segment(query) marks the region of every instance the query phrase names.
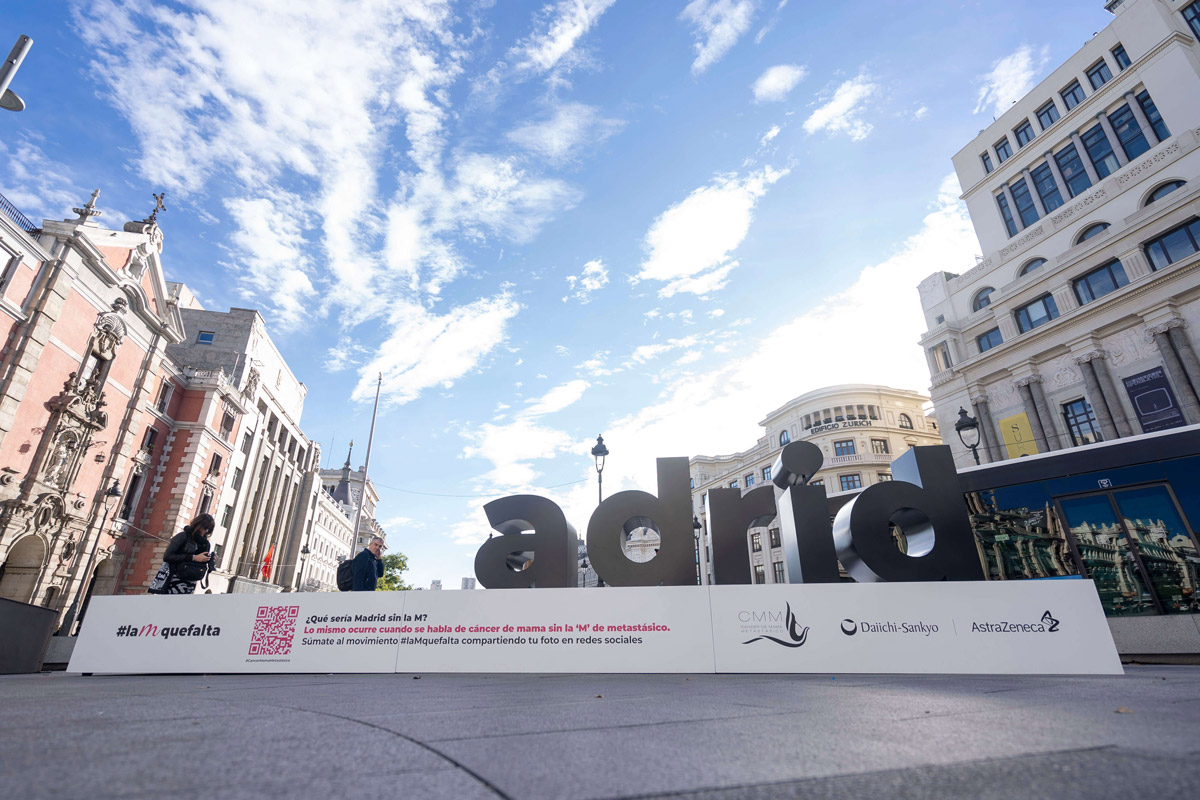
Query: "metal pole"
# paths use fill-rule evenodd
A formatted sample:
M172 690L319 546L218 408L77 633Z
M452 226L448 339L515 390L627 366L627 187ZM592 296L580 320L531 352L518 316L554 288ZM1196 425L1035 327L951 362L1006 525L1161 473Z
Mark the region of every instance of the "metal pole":
M11 100L4 97L19 67L32 46L33 40L25 35L20 35L5 62L0 67L0 98L3 98L4 102L0 102L0 106L15 111L23 110L25 104L15 93L11 93Z
M355 516L350 558L353 559L356 553L360 521L364 502L367 491L367 481L375 426L382 380L381 372L378 378L374 409L369 435L362 486Z

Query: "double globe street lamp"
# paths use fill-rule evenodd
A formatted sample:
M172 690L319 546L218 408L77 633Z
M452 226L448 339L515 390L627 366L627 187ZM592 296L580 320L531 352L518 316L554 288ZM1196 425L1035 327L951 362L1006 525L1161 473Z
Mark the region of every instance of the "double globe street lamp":
M602 435L598 435L596 445L592 448L591 453L595 460L595 467L598 478L598 502L602 502L602 474L605 464L605 458L609 455L609 451L604 443Z

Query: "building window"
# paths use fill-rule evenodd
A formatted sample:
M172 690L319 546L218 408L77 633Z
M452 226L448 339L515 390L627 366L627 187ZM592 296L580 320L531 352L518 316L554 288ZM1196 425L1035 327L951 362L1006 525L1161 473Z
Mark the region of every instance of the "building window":
M877 482L885 482L894 480L890 472L878 472L877 475Z
M214 343L215 337L215 332L209 331L200 331L197 336L196 343L204 345L210 345Z
M1111 52L1117 65L1119 70L1122 71L1130 66L1131 62L1122 44L1118 44Z
M862 480L860 474L856 473L855 474L839 475L840 489L844 491L862 488Z
M252 446L252 441L253 441L251 432L244 435L241 451L242 450L243 454L249 454Z
M1038 220L1039 216L1030 194L1026 182L1023 178L1010 185L1010 190L1017 207L1023 226L1028 227Z
M855 445L853 440L843 440L841 441L836 441L832 444L834 445L835 456L842 456L855 455Z
M141 450L149 455L153 454L158 433L156 429L150 426L146 431L141 447Z
M824 479L813 479L815 480L810 480L808 485L815 486L824 486Z
M739 488L739 481L735 479L735 480L730 481L729 486L729 488Z
M138 499L139 489L144 478L143 474L136 471L130 475L129 480L118 516L119 519L125 520L129 520L133 512Z
M1035 134L1029 121L1025 119L1018 127L1013 130L1018 143L1018 148L1022 147L1030 142L1034 138Z
M999 163L1005 162L1012 154L1011 146L1006 136L1005 138L995 143L994 147Z
M884 455L890 454L889 442L885 439L872 439L871 441L872 452L875 454Z
M898 416L898 427L905 429L915 429L911 418L906 413L900 413Z
M1126 155L1130 159L1135 158L1148 150L1150 146L1137 123L1132 111L1127 104L1108 116Z
M1031 170L1034 186L1047 212L1053 211L1064 203L1056 183L1053 173L1047 162Z
M1059 112L1054 102L1050 101L1036 111L1036 115L1043 131L1049 127L1060 118Z
M1070 85L1059 93L1062 98L1068 111L1072 109L1085 99L1085 95L1078 81L1073 81Z
M218 453L214 453L210 464L209 475L214 475L219 474L222 463L222 456Z
M762 468L762 474L764 482L770 482L772 479L772 466L767 466Z
M789 431L785 430L780 433L779 442L780 446L782 447L790 443L790 436Z
M203 514L207 513L211 505L213 494L211 490L206 488L202 494L198 514Z
M755 482L755 475L752 473L744 475L745 486L748 488L754 486Z
M221 525L224 528L229 529L232 520L233 510L233 505L226 505L222 514Z
M1024 333L1034 329L1056 318L1059 313L1054 300L1049 293L1016 310L1015 317L1019 330Z
M1023 276L1038 269L1047 263L1045 258L1035 258L1026 263L1020 270L1019 275Z
M690 488L694 490L695 488L695 478L691 478L690 481Z
M990 173L993 169L992 159L988 153L983 153L980 157L986 173Z
M1003 340L998 327L990 330L983 334L979 335L976 339L980 353L985 352L1001 344Z
M1161 269L1174 262L1200 251L1200 219L1194 219L1147 243L1146 252L1154 270Z
M1076 246L1081 243L1100 234L1108 228L1111 224L1104 222L1096 223L1087 227L1080 233L1075 242Z
M1161 185L1152 191L1146 200L1144 205L1149 205L1186 184L1186 182L1181 180L1175 180Z
M754 566L754 579L756 584L765 584L765 568L762 564Z
M780 561L773 562L774 578L774 582L777 584L781 584L786 582L784 574L784 564Z
M1194 35L1200 39L1200 2L1193 2L1182 10L1182 15L1191 28Z
M931 364L935 372L941 372L948 370L952 367L952 362L947 344L943 342L930 349L928 352Z
M1079 303L1083 305L1116 290L1129 282L1120 260L1114 260L1080 277L1073 282L1074 290Z
M770 544L771 548L779 548L781 545L780 530L776 528L773 528L768 530Z
M1159 140L1162 141L1169 137L1170 133L1148 92L1144 90L1135 97L1142 107L1147 119Z
M1059 168L1071 196L1075 197L1090 188L1091 182L1081 159L1074 145L1070 144L1054 156L1056 162Z
M1119 163L1101 125L1098 124L1081 135L1085 148L1100 178L1104 178L1119 169Z
M220 433L222 438L227 442L230 440L235 423L235 418L233 414L229 412L225 412L222 419Z
M1085 399L1082 398L1062 405L1063 413L1069 433L1075 446L1090 444L1102 441L1101 433L1095 419L1092 409Z
M1093 89L1098 89L1112 78L1112 74L1106 62L1101 60L1087 70L1086 74Z
M1010 237L1015 236L1018 231L1016 224L1008 205L1007 199L1003 193L996 196L996 201L1006 228Z
M238 467L234 469L233 476L232 487L235 491L240 490L243 478L244 472L242 468Z
M751 534L751 548L752 552L762 552L761 534L757 533Z
M164 378L160 386L155 403L156 410L161 413L166 413L170 397L172 393L172 386L170 382Z

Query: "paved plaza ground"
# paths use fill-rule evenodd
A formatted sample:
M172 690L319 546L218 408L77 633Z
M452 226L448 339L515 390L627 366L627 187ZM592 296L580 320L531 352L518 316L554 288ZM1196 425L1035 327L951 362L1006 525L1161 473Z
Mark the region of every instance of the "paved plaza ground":
M1200 666L1130 666L1125 677L985 677L777 675L325 675L89 677L59 673L0 677L0 796L7 798L416 798L847 798L1078 798L1183 797L1200 790Z

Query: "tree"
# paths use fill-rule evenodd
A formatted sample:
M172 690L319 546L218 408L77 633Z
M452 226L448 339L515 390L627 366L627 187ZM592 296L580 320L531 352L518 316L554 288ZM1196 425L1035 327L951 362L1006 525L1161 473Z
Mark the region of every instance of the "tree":
M406 555L398 553L383 556L384 574L377 582L376 591L392 591L411 590L412 587L404 582L402 576L408 568Z

